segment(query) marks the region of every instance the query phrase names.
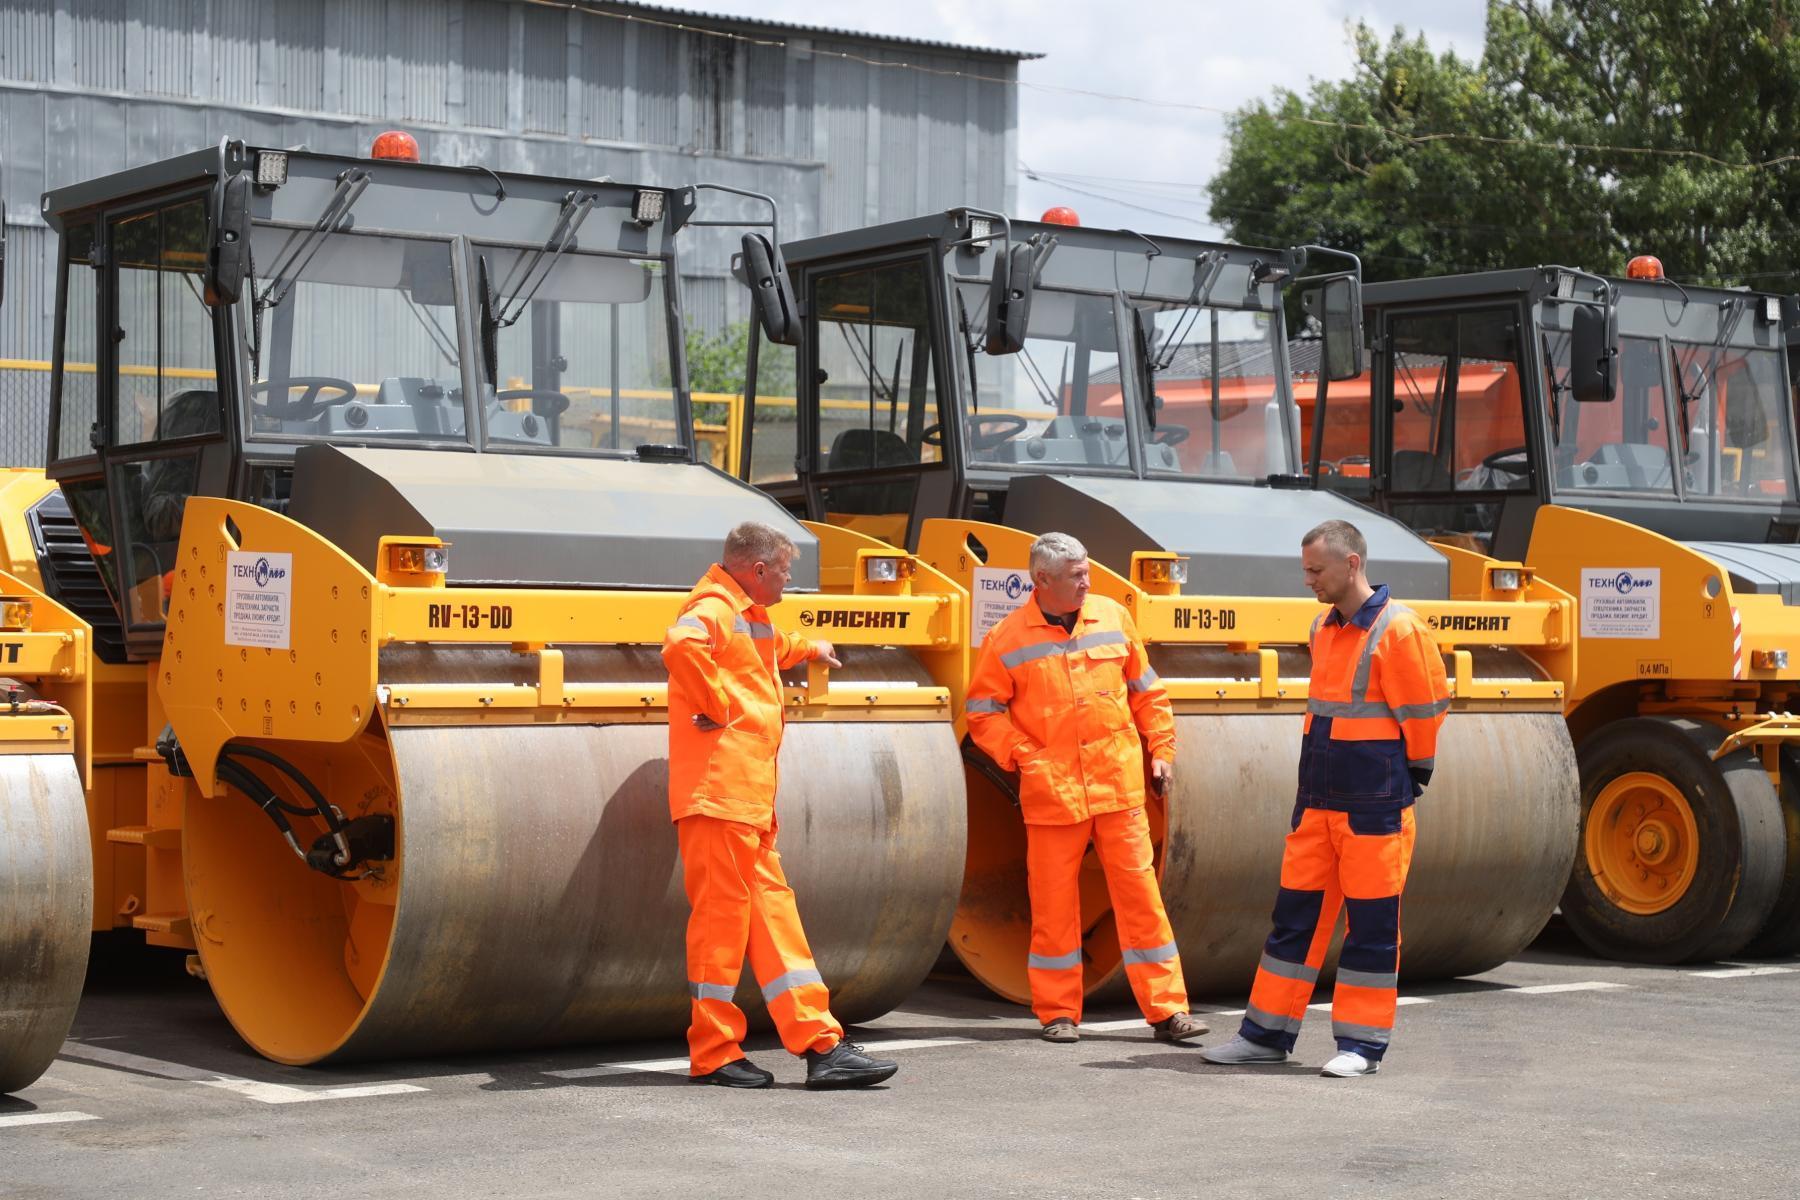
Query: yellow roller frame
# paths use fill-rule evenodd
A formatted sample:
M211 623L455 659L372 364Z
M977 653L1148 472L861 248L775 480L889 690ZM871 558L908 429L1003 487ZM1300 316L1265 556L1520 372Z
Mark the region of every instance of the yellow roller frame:
M1207 645L1258 656L1255 677L1186 679L1162 676L1170 697L1182 711L1199 712L1227 709L1272 712L1305 710L1309 680L1280 674L1278 647L1306 646L1320 604L1300 598L1182 595L1174 582L1142 583L1091 562L1092 590L1124 604L1148 644ZM1404 601L1427 621L1441 649L1449 655L1453 708L1458 711L1562 711L1566 689L1561 679L1482 679L1474 675L1473 648L1518 647L1540 662L1547 657L1573 668L1573 603L1567 593L1522 571L1523 586L1505 593L1486 583L1468 585L1476 599ZM978 566L1025 571L1033 535L1008 527L972 521L938 519L924 522L918 556L968 589ZM1469 555L1462 569L1489 581L1494 569L1520 569L1517 565ZM1144 564L1178 557L1162 551L1135 553L1132 571L1141 581L1151 574Z
M157 688L201 791L217 794L214 771L220 747L237 738L336 743L356 737L379 708L388 724L613 723L666 720L667 687L568 683L559 646L660 644L684 597L678 592L445 587L441 577L387 571L387 544L443 545L433 538L383 539L379 577L309 529L273 512L229 499L195 498L186 507ZM862 562L870 557L907 558L879 541L817 525L828 592L792 596L772 611L779 626L842 644L914 648L941 686L833 682L827 670L813 663L805 686L787 689L791 720L950 720L966 665L964 595L951 580L913 560L903 580L871 583ZM378 659L382 647L401 644L506 645L537 660L537 678L528 684L381 684ZM228 554L238 551L292 554L287 646L245 646L227 642Z

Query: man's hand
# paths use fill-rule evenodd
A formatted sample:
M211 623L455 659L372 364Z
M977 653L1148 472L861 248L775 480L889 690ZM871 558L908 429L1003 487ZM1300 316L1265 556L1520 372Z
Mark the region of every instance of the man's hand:
M1173 775L1172 763L1161 759L1153 759L1151 766L1151 780L1153 788L1159 796L1167 796Z
M843 665L836 655L834 645L828 640L818 639L813 642L815 659L823 663L828 667L837 668Z

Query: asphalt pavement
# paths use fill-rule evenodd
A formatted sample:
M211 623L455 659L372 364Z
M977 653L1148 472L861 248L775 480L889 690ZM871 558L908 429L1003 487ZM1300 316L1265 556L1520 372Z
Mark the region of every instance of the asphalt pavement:
M1378 1076L1340 1081L1317 1074L1332 1050L1327 1013L1315 1011L1290 1066L1228 1068L1206 1065L1195 1050L1159 1044L1128 1008L1089 1013L1076 1046L1042 1044L1030 1016L953 973L933 977L903 1008L853 1033L902 1065L891 1085L861 1092L806 1092L803 1065L766 1038L753 1040L751 1056L777 1074L774 1089L748 1092L690 1085L678 1041L327 1069L281 1068L247 1051L178 958L102 957L69 1041L44 1080L0 1105L0 1197L348 1197L389 1193L449 1197L1269 1197L1792 1197L1800 1192L1800 960L1661 968L1595 961L1555 926L1520 958L1478 978L1404 987L1396 1040ZM1243 998L1207 1002L1215 1044L1232 1034Z

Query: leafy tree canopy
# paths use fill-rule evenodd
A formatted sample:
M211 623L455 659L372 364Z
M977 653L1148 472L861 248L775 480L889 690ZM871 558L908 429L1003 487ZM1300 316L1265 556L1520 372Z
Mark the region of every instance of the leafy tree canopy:
M1432 53L1422 38L1397 28L1386 42L1364 24L1351 29L1357 67L1350 80L1314 83L1304 95L1284 88L1230 119L1227 162L1209 186L1213 215L1236 241L1264 244L1320 242L1358 252L1371 280L1556 262L1619 274L1633 253L1655 253L1674 278L1787 291L1800 283L1800 106L1800 0L1489 0L1485 50L1477 63Z

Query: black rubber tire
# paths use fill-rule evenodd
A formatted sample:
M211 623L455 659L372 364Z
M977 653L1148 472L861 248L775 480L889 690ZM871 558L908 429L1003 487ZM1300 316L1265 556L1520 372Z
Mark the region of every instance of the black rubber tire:
M1742 748L1716 761L1711 758L1725 736L1716 726L1686 719L1632 718L1602 727L1578 749L1582 791L1582 843L1560 908L1569 926L1595 953L1617 960L1664 964L1711 960L1739 953L1766 922L1780 892L1787 853L1780 802L1757 758ZM1680 789L1695 815L1700 857L1694 878L1682 899L1664 911L1649 915L1631 914L1613 904L1596 885L1584 850L1587 824L1596 797L1610 780L1634 770L1657 773Z
M1760 931L1743 950L1744 955L1755 957L1783 957L1800 953L1800 753L1785 748L1780 752L1781 782L1779 796L1785 833L1786 863L1775 905Z

